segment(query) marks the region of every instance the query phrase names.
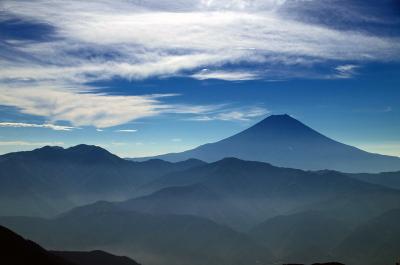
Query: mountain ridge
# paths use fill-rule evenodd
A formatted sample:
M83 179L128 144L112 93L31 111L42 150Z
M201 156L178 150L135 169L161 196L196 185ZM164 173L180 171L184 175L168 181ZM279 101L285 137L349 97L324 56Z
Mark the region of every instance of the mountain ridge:
M10 227L16 231L29 237L49 249L62 249L67 251L79 249L81 250L100 249L133 258L141 263L149 265L181 265L192 264L196 265L207 264L214 265L227 264L238 265L259 264L260 261L265 264L271 263L274 258L267 249L258 244L248 236L207 219L195 216L170 214L164 215L158 215L122 210L117 207L111 207L104 211L94 211L82 208L80 212L72 211L60 217L50 219L22 217L0 217L0 224Z
M48 216L62 212L73 207L103 199L114 200L131 198L138 187L170 172L182 170L200 165L205 162L193 159L174 163L157 159L140 162L129 161L121 158L100 147L80 144L66 149L55 146L47 146L30 151L17 152L0 155L0 215L15 215Z
M255 161L245 161L234 158L226 158L219 161L165 175L144 187L146 195L115 203L123 209L154 213L191 214L201 216L232 227L239 230L243 230L256 223L277 215L312 209L324 211L323 207L330 204L331 210L345 218L350 223L357 222L357 215L367 218L380 214L380 209L389 209L399 207L400 197L400 190L358 180L340 172L332 171L309 171L273 166L267 163ZM370 202L369 198L374 198L374 202ZM354 207L343 207L347 204Z

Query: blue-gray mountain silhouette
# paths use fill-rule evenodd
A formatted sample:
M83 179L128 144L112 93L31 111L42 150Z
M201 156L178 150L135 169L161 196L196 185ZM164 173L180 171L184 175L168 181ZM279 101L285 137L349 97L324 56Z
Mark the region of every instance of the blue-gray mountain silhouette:
M334 254L336 256L340 256L348 264L363 264L367 265L384 264L398 264L400 261L400 246L399 242L400 234L400 209L393 209L373 219L358 227L335 249Z
M353 174L349 174L350 177L356 178L360 180L372 183L381 185L392 188L400 189L400 171L395 171L397 172L384 172L377 174L365 173Z
M142 264L151 265L185 265L189 264L196 265L219 265L223 264L238 265L246 265L271 264L274 259L266 248L262 247L246 235L235 231L227 227L199 217L184 215L153 215L142 213L122 210L106 202L102 202L88 207L79 208L54 219L47 219L28 217L0 217L0 223L34 240L48 249L80 250L101 248L108 252L118 253L133 258Z
M362 220L366 220L376 216L388 210L400 207L400 190L369 183L352 178L345 174L335 171L307 171L273 166L267 163L252 161L245 161L235 158L225 158L216 162L165 175L145 187L150 194L146 196L139 197L116 203L121 208L155 214L187 214L201 216L232 227L236 229L243 230L274 216L309 210L316 210L334 215L350 224L356 224Z
M353 230L344 222L338 219L335 215L331 215L317 211L306 211L304 212L288 215L283 215L271 218L252 228L249 233L252 237L272 251L275 256L286 263L300 262L308 264L315 262L319 262L322 260L341 260L340 257L334 257L332 253L334 248L338 246Z
M146 185L146 189L154 188L155 192L145 196L137 197L121 202L109 202L103 201L73 209L54 218L48 219L33 217L0 217L0 224L7 226L51 249L76 250L101 249L122 255L127 255L146 265L255 264L270 264L282 259L292 262L335 260L341 261L348 255L338 248L351 233L356 228L384 213L400 207L400 191L395 189L365 182L336 171L313 171L276 167L267 163L252 161L245 161L235 158L226 158L213 163L203 164L187 169L166 174ZM375 249L375 241L352 240L354 249L361 248ZM371 228L366 236L383 240L379 247L389 244L395 247L397 242L391 237L376 238ZM394 218L389 231L397 235L398 219ZM246 234L254 225L259 237L255 237L254 233ZM349 265L361 264L356 257ZM272 240L282 234L282 240ZM393 256L394 251L386 252ZM277 232L274 236L270 231Z
M0 215L14 215L45 216L57 214L73 207L99 200L112 200L132 197L136 188L165 174L203 164L204 162L192 159L177 163L173 163L155 159L142 162L127 161L99 147L81 144L70 148L65 148L54 146L47 146L31 151L9 153L0 156Z
M370 153L364 151L328 138L288 115L272 115L251 127L237 134L217 142L203 145L191 150L179 153L171 153L156 157L169 161L179 161L191 158L196 158L208 162L213 162L226 157L234 157L246 160L250 160L267 162L277 166L281 166L301 169L312 170L332 169L344 172L374 172L393 171L400 170L400 158Z

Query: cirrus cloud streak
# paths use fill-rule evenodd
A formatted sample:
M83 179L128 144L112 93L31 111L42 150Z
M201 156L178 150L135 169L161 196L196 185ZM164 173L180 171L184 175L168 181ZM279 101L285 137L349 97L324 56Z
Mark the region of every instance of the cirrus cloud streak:
M76 127L66 126L50 124L34 124L30 123L12 122L0 122L0 127L4 127L21 128L44 128L53 130L58 131L70 131L74 129L76 129Z

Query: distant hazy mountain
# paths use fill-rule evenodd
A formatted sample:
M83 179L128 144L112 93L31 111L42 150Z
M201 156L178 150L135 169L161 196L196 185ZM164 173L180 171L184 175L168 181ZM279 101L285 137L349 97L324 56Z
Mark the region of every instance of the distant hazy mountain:
M25 239L5 227L0 226L0 246L1 251L0 258L0 264L9 265L140 265L127 257L121 257L110 254L103 251L77 252L53 251L47 251L34 242Z
M158 179L145 187L147 192L156 191L146 196L135 198L115 204L124 209L159 214L188 214L201 216L238 229L245 229L274 216L310 210L317 210L331 214L336 214L341 219L350 224L355 224L359 222L378 215L388 210L400 207L400 191L369 183L358 180L336 171L322 171L316 172L276 167L266 163L240 160L235 158L225 158L225 159L186 170L168 174Z
M393 171L400 170L400 158L369 153L348 145L343 144L333 140L319 133L295 119L287 115L271 115L262 121L251 127L235 135L217 142L200 146L194 149L179 153L174 153L158 156L156 157L169 161L181 161L190 158L196 158L208 162L213 162L226 157L236 157L241 159L267 162L279 166L311 170L332 169L344 172L374 172Z
M336 250L335 255L343 257L348 264L363 264L367 265L386 264L396 264L396 262L400 262L400 245L399 241L400 235L400 209L396 209L385 213L378 217L371 220L365 224L359 227L342 242Z
M258 241L270 249L275 256L286 263L294 263L298 262L306 264L323 260L341 260L332 256L332 250L350 233L351 229L343 222L334 217L328 215L317 211L308 211L295 214L275 217L268 220L254 227L249 234Z
M145 184L165 174L203 164L203 162L193 159L176 163L172 163L156 159L143 162L128 161L120 158L99 147L84 145L79 145L67 149L48 146L31 151L11 153L0 156L0 215L49 215L59 213L69 208L102 199L121 199L134 197L136 188Z
M151 265L185 265L189 264L196 265L243 265L270 264L273 258L266 248L260 246L246 235L237 232L229 228L199 217L178 215L152 215L135 212L124 211L104 202L90 207L79 208L55 219L45 219L29 217L0 217L0 224L5 225L34 240L49 249L81 250L102 249L110 252L133 257L142 264Z
M345 265L343 263L335 262L328 262L324 263L314 263L311 265Z
M358 174L349 174L349 176L368 182L381 185L392 188L400 189L400 171L395 171L397 172L385 172L377 174L360 173Z

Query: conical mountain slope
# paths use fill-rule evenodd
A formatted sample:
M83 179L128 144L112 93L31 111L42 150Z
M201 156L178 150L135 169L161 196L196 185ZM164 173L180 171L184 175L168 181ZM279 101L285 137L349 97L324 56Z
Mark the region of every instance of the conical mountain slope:
M394 171L400 169L400 158L369 153L348 145L343 144L333 140L321 134L288 115L272 115L251 127L235 135L217 142L203 145L191 150L180 153L174 153L158 156L158 158L170 161L179 161L191 158L196 158L204 161L211 162L227 157L235 157L246 160L252 160L266 162L279 166L311 170L332 169L347 172L371 172Z

